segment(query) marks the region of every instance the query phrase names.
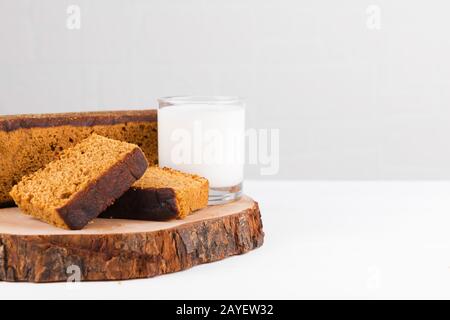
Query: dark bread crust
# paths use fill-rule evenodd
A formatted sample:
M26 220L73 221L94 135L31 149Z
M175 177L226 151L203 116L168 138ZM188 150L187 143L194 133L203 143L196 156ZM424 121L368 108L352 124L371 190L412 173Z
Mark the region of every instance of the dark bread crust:
M53 114L27 115L18 115L0 116L0 131L8 132L20 129L55 127L68 125L73 126L82 126L111 125L120 124L128 122L155 122L157 119L157 110L131 110L129 111L116 111L94 112L67 113Z
M112 218L121 219L144 220L149 220L162 221L172 219L179 216L179 211L176 204L175 191L171 188L137 188L133 187L128 191L104 212L99 215L99 218Z
M15 201L9 201L5 202L0 202L0 209L5 208L14 207L17 205L13 202Z
M122 196L130 187L133 183L142 177L148 167L147 161L143 153L140 148L135 148L131 153L127 154L124 159L116 164L100 177L86 189L79 193L64 206L56 210L69 228L73 230L78 230L83 228L87 223L95 218L109 206L113 204L115 200Z

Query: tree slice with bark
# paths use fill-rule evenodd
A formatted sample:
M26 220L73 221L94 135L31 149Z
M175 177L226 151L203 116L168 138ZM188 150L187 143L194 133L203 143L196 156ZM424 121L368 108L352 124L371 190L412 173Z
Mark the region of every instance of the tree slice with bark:
M217 261L230 256L242 254L259 247L263 244L264 235L258 203L245 196L238 201L224 205L207 207L182 220L173 220L165 222L157 222L111 219L97 219L82 230L74 231L59 229L21 213L18 208L0 209L0 281L23 282L95 281L106 280L121 280L153 277L159 275L185 270L197 265Z

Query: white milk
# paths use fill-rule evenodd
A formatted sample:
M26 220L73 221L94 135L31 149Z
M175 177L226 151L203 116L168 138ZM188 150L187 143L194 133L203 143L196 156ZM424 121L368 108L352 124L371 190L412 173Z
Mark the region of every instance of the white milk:
M235 105L187 104L179 106L169 106L158 109L158 131L159 163L161 167L165 166L206 177L209 181L212 188L219 188L235 186L243 182L243 166L245 149L244 145L245 133L245 110L243 106Z

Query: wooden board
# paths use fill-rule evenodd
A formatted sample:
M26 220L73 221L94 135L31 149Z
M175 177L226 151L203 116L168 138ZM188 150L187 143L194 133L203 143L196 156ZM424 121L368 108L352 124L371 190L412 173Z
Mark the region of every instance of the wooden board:
M174 220L166 222L154 222L127 220L97 219L82 230L74 231L59 229L21 213L18 208L0 209L0 281L45 282L54 282L72 280L78 273L81 277L80 281L118 280L146 278L187 269L200 264L221 260L227 257L245 253L262 245L264 236L258 204L250 198L245 196L240 200L229 204L209 207L199 211L183 220Z

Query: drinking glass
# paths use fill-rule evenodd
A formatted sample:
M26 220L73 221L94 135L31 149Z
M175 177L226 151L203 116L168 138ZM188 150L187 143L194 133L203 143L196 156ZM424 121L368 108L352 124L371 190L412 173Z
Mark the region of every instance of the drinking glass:
M209 180L209 205L226 203L240 198L242 193L244 174L245 136L245 104L242 98L235 97L213 96L177 96L157 99L159 103L158 116L158 139L159 165L202 176Z

